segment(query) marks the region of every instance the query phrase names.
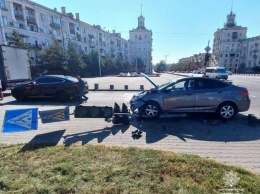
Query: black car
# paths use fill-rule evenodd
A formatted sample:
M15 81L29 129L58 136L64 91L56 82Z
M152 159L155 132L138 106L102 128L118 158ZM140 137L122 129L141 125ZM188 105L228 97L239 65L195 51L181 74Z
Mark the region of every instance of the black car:
M59 101L63 101L62 102L77 98L79 93L79 83L77 78L75 77L59 75L47 75L39 77L30 83L16 85L11 91L12 96L18 101L22 101L29 97L52 97ZM88 87L87 82L85 82L86 90L88 90Z

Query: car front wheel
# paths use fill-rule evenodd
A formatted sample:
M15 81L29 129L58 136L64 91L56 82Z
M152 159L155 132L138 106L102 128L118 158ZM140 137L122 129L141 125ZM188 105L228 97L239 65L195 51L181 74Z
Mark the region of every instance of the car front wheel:
M225 103L221 104L218 108L217 113L220 118L223 119L227 120L233 118L237 112L236 107L233 103Z
M154 102L148 102L143 106L142 111L142 115L152 118L159 117L160 113L160 108L158 104Z

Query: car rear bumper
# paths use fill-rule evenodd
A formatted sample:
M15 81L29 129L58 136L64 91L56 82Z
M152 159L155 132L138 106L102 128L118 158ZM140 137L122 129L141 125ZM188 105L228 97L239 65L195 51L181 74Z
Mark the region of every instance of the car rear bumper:
M239 101L239 106L236 108L238 108L238 112L241 112L248 111L250 107L251 102L250 99L245 99L247 100L244 100L240 102Z

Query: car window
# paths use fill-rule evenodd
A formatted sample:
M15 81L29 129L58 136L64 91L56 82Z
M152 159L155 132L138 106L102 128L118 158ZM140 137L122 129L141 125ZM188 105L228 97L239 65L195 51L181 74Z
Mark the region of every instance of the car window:
M177 82L175 84L171 85L166 89L169 90L176 91L183 90L190 90L189 87L190 83L191 85L190 81L192 80L185 80Z
M226 70L224 69L217 69L217 72L220 73L226 73Z
M36 80L35 80L37 84L46 83L61 83L65 81L63 80L58 78L54 78L48 77L50 78L45 77L47 78L39 78Z
M226 87L227 85L227 84L221 81L209 79L200 79L202 80L197 80L197 89L210 89L219 88Z

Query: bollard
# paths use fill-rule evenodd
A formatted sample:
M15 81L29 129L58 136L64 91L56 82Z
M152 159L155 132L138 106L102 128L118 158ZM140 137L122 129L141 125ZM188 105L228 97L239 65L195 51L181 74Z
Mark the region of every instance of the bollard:
M110 85L110 90L113 90L114 89L114 85Z
M144 90L144 85L140 85L140 89L143 90Z
M128 85L125 85L125 90L128 90Z
M97 90L98 90L99 86L99 84L94 84L94 89Z

